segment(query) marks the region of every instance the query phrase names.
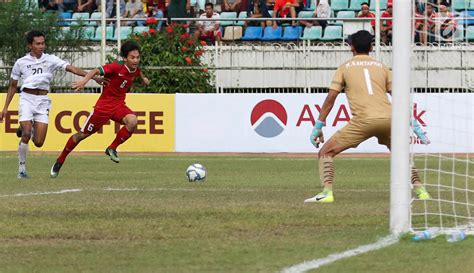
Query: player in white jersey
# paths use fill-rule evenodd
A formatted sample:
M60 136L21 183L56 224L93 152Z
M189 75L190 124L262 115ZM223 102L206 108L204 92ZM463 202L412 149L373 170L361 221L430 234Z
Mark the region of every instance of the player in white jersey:
M18 81L22 81L19 103L19 112L20 132L16 134L21 138L18 149L19 167L18 178L28 178L26 171L26 160L28 149L28 143L32 135L32 131L34 128L33 142L36 147L41 147L44 143L48 127L48 117L51 104L51 101L47 94L50 89L50 84L53 78L53 73L57 70L61 69L80 76L85 76L87 72L71 65L67 62L55 56L44 53L45 45L45 35L38 31L30 31L26 36L26 40L30 51L27 55L17 60L14 65L12 70L10 83L4 107L0 114L0 122L2 122L8 111L8 107L17 91ZM100 78L96 78L97 83L102 83Z

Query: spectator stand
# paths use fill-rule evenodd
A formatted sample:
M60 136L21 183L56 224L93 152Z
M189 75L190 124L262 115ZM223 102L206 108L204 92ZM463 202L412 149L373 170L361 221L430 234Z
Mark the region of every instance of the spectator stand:
M243 23L248 20L245 13L239 12L235 18L222 18L218 21L228 21L228 25L224 27L224 36L230 35L231 39L207 48L202 58L216 74L215 83L217 92L285 92L302 93L327 92L326 88L336 67L341 61L350 58L348 47L345 43L345 37L361 28L358 24L362 22L369 24L369 19L343 18L337 12L350 11L351 1L341 2L347 9L336 10L330 18L331 22L342 21L342 25L329 24L327 29L316 26L306 28L281 26L281 36L269 41L264 40L265 31L260 27L243 27ZM452 9L456 11L458 26L454 39L416 47L414 51L414 57L417 67L423 68L422 73L433 89L455 91L457 77L459 70L454 61L450 64L438 64L444 60L474 58L474 48L471 43L474 42L474 20L471 8L472 0L466 0L462 9L455 9L460 4L453 3ZM65 19L59 23L65 32L77 27L84 28L85 39L101 41L103 25L107 25L105 37L109 41L102 50L97 43L93 43L94 52L78 56L74 63L87 70L101 64L100 55L109 53L118 43L119 39L125 38L130 28L125 28L116 23L123 20L108 17L106 24L101 24L101 13L90 13L87 19L81 17L80 22L72 18L74 13L65 13L60 16ZM390 66L391 59L390 46L380 46L380 60ZM289 24L293 20L319 20L310 16L312 12L310 11L304 16L299 14L296 19L276 19ZM70 74L65 74L64 78L59 77L56 85L72 81ZM140 33L149 27L131 27L131 32ZM180 21L195 22L194 18L173 18L172 21ZM332 41L330 33L334 32L339 39ZM439 77L438 68L443 67L443 77ZM447 82L439 83L439 78L443 78ZM381 7L384 8L384 1L381 0ZM369 1L371 8L375 1ZM467 49L459 49L467 45ZM239 41L240 31L242 36Z
M263 30L260 37L254 28L246 27L244 22L258 20L246 18L246 12L222 12L220 21L222 27L223 39L224 43L255 42L291 42L295 43L306 42L329 42L333 44L343 44L349 35L360 29L371 31L376 37L379 33L370 28L366 22L353 20L356 16L357 8L365 0L333 0L331 4L334 16L328 19L330 28L313 30L304 28L294 31L287 26L293 21L312 21L317 19L312 17L312 9L315 1L309 1L310 6L298 13L297 18L277 18L278 21L282 21L281 31ZM457 43L465 41L472 41L472 25L474 25L474 0L458 0L452 2L451 10L455 12L455 18L459 26L453 34L453 39L441 38L436 34L434 41L438 43ZM95 42L101 41L102 33L100 12L85 13L81 12L63 12L58 14L62 21L58 24L66 30L72 26L80 26L85 28L85 39ZM146 19L130 19L106 18L107 24L114 25L112 30L107 27L105 37L108 42L118 42L126 38L131 34L142 28L138 26L126 27L117 25L116 21L140 21ZM388 0L380 0L381 9L386 8ZM375 7L376 0L368 1L371 9ZM259 20L272 21L272 17ZM193 18L181 18L186 21L193 20ZM180 21L178 17L172 20ZM163 21L166 19L157 19Z
M267 31L261 30L261 34L255 27L244 27L244 22L253 20L247 18L246 12L222 12L220 21L222 28L224 43L254 43L258 44L265 43L273 44L278 43L291 43L328 44L332 46L343 45L349 34L361 29L371 30L367 25L366 21L359 21L355 18L355 8L363 1L355 0L332 0L331 5L335 14L329 20L328 29L314 27L296 30L285 25L281 26L281 32L277 31L275 36L273 31ZM453 39L436 39L436 43L454 43L469 42L473 40L474 10L474 0L459 0L452 3L451 9L455 11L456 19L460 27L457 28ZM84 27L86 34L84 38L97 42L101 41L102 36L101 17L101 12L85 13L64 12L59 15L63 20L59 24L67 31L69 27L76 26ZM109 44L118 42L127 38L130 33L143 32L144 28L136 26L130 28L121 26L115 22L128 21L134 21L138 19L130 19L108 18L105 37ZM317 21L317 18L312 18L311 4L315 1L310 1L310 7L300 12L296 18L277 18L277 20L289 25L293 21ZM172 21L192 21L196 18L173 18ZM381 9L386 8L388 0L380 0ZM371 9L375 7L375 0L369 1ZM271 17L263 19L255 19L256 20L272 21Z
M330 28L325 36L326 31L319 27L314 26L309 28L304 28L300 25L296 26L291 26L291 21L317 21L322 19L314 18L306 18L302 17L298 18L247 18L244 16L240 16L235 13L231 14L230 13L218 19L206 18L172 18L170 22L176 22L185 21L189 22L204 21L219 21L223 35L222 42L227 44L230 43L252 43L256 44L263 43L297 43L305 41L325 41L330 42L335 45L343 45L348 34L344 36L342 31L343 27L340 25ZM253 26L243 27L244 22L260 22L263 21L279 21L283 24L275 28L268 26L264 28L257 26ZM359 23L353 23L348 29L354 32L360 29L364 29L363 21L366 21L366 25L370 25L369 20L365 18L351 18L352 21L359 21ZM352 24L347 18L346 24ZM306 13L309 11L302 11L301 13ZM310 31L312 27L316 31ZM320 31L321 35L315 33Z

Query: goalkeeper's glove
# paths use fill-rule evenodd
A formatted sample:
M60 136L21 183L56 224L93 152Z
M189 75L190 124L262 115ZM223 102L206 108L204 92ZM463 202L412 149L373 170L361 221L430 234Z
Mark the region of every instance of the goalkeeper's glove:
M413 131L418 138L419 138L422 143L423 144L427 145L430 144L430 141L426 135L426 132L424 132L419 123L416 119L412 119L411 124L413 128Z
M312 130L310 138L311 143L317 148L319 148L319 144L322 143L324 143L324 136L322 131L322 127L325 125L324 122L317 120L315 125L313 129Z

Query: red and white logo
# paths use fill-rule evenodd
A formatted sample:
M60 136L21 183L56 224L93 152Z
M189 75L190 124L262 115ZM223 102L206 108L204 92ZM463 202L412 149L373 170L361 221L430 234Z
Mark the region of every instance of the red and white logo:
M284 130L287 124L288 118L287 113L285 109L282 104L274 100L269 99L258 102L254 107L251 113L250 121L252 126L257 134L261 136L266 138L270 138L275 137L281 134Z

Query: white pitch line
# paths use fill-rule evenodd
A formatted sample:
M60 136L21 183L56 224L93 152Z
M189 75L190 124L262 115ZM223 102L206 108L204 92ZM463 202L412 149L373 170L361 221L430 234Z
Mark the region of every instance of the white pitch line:
M205 189L189 188L147 188L149 189L143 188L107 188L103 190L106 191L161 191L194 192L297 192L297 190L269 190L247 189L233 189L227 188L221 189L203 188Z
M44 195L49 195L69 193L88 191L125 192L137 191L148 192L156 191L185 192L297 192L300 190L280 189L282 190L274 189L270 190L260 189L245 189L223 188L218 189L214 188L114 188L108 187L110 188L98 189L88 189L84 190L80 189L68 189L56 191L46 192L17 193L15 194L0 195L0 198L11 197L37 196ZM388 190L383 190L348 189L344 190L340 190L337 192L388 192Z
M304 262L286 268L281 271L283 273L300 273L305 272L309 270L316 269L320 267L334 262L343 259L355 256L372 251L387 247L396 243L399 241L398 237L395 235L390 235L383 238L372 244L364 245L357 247L357 248L338 253L331 254L327 257Z
M298 192L301 190L280 189L282 190L274 189L270 190L260 189L245 189L223 188L218 189L212 188L109 188L102 189L105 191L166 191L199 192ZM342 190L338 190L338 192L358 192L356 193L365 192L377 193L380 192L388 192L388 190L381 190L349 189Z
M50 192L40 192L24 193L20 193L8 195L1 195L0 197L15 197L32 196L45 195L60 194L76 192L80 192L83 190L79 189L67 189L63 190Z

